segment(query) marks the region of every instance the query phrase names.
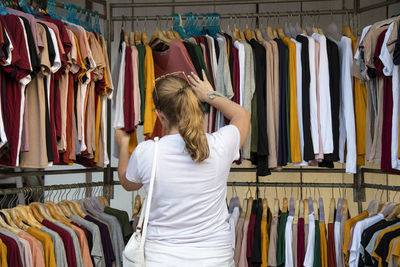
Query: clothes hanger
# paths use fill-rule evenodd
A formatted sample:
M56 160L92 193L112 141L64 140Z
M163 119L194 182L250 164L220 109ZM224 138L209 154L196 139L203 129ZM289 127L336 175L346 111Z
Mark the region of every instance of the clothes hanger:
M10 214L8 210L4 209L2 210L0 210L1 214L2 212L6 218L7 221L6 222L9 226L17 230L19 230L18 225L17 227L12 219Z
M303 213L305 224L308 224L309 222L309 201L307 198L302 201L303 203L304 213Z
M279 214L279 206L280 208L279 201L277 192L277 188L275 185L275 191L276 195L274 201L273 217L274 216L278 216Z
M135 46L135 32L130 32L128 36L128 39L127 46Z
M263 35L260 29L261 27L262 29L262 25L261 24L260 28L256 28L254 32L255 32L256 38L259 42L265 42L265 38L264 40ZM260 21L260 17L258 17L259 22Z
M336 202L334 196L333 185L332 187L331 196L329 210L329 214L328 223L334 223L335 221L335 216Z
M18 234L18 233L20 230L14 228L9 225L4 221L2 217L0 217L0 228L3 228L8 231L14 234Z
M264 191L263 206L263 218L265 218L266 220L268 213L268 201L265 194L266 188L264 185Z
M287 213L288 211L288 198L286 196L286 188L284 188L285 193L284 195L283 202L282 211L283 213Z
M249 220L250 218L252 209L253 201L252 192L251 194L250 186L248 189L248 192L247 191L246 196L247 198L247 194L249 191L250 193L250 197L248 198L247 207L246 211L245 220Z
M319 201L319 219L321 222L325 222L325 218L324 207L322 196L321 198L319 187L318 189L319 195L318 203Z
M248 19L248 15L246 18L246 28L244 33L245 35L246 40L249 41L255 38L254 34L253 33L248 27L247 21Z
M289 216L293 216L294 217L295 210L294 205L294 198L292 197L290 198L289 207Z
M16 211L16 212L22 219L22 220L26 222L30 225L35 227L39 229L42 227L43 227L34 217L29 207L27 206L19 205L16 207L12 209Z
M305 206L304 208L304 201L300 199L299 201L298 199L298 218L303 218L304 220L304 212L305 214L304 210ZM296 215L296 212L295 213Z

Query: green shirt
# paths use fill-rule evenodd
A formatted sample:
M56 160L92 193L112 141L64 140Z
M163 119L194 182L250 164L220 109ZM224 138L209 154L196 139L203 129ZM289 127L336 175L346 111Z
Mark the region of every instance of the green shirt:
M279 220L278 231L277 250L277 266L284 266L285 264L285 232L288 214L286 211L285 213L281 213Z
M120 224L124 240L124 241L126 245L129 240L129 239L133 233L133 230L129 222L129 218L127 212L109 207L105 207L104 209L104 213L111 215L117 218Z
M319 220L315 220L315 234L314 253L314 262L313 267L320 267L322 266L321 255L320 239L320 235Z

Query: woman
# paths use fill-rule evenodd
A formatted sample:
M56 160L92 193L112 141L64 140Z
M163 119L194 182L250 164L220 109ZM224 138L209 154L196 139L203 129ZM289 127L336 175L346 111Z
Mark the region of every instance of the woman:
M250 123L250 116L246 110L215 92L207 80L202 81L198 76L193 74L187 77L189 81L174 75L167 75L156 81L153 97L157 115L166 130L166 135L160 139L158 161L145 248L146 266L234 266L231 231L227 220L229 215L226 205L227 180L232 162L239 157L239 149L245 141ZM120 149L118 173L121 184L128 191L137 190L143 186L148 190L150 181L154 149L154 141L147 141L140 143L130 158L129 151L129 136L123 130L117 130L115 136ZM205 102L220 110L231 123L212 134L206 134L204 116L201 109L201 102Z

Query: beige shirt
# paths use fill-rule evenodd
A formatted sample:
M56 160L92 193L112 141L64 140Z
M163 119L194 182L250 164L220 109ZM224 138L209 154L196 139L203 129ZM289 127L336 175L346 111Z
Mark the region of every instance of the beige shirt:
M30 118L28 122L29 136L30 143L36 145L31 145L29 151L21 152L20 161L20 166L23 168L47 168L49 163L47 156L45 122L46 114L45 105L46 107L44 76L51 74L50 73L50 63L47 43L46 30L41 24L37 24L37 28L44 45L43 49L39 56L39 58L41 65L41 70L27 86L26 91L27 112L29 113Z
M274 81L274 70L276 66L274 64L274 56L271 42L264 41L263 44L266 50L266 95L267 101L266 106L267 122L266 120L267 125L268 147L269 152L268 159L268 165L271 169L277 167L277 141L276 135L278 126L275 121L275 112L279 102L275 102L275 98Z

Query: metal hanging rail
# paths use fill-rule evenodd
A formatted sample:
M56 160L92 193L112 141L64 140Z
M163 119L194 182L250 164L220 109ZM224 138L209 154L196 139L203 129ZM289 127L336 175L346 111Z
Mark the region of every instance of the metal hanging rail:
M189 6L204 6L227 5L240 5L255 4L288 3L295 3L314 2L329 1L333 0L216 0L214 1L191 1L169 2L152 2L130 3L122 3L112 4L116 7L125 7L129 8L144 7L168 7Z
M8 195L22 193L27 193L43 191L50 191L55 190L70 189L83 188L96 187L103 186L107 185L103 182L95 182L91 183L85 183L67 184L57 185L43 186L39 186L20 188L14 188L0 189L0 195Z
M246 186L257 187L306 187L325 188L353 188L354 186L353 184L347 183L344 184L340 183L309 183L287 182L237 182L228 182L226 185L235 187L236 186L241 186L248 187Z
M303 11L279 12L273 12L251 13L228 13L220 14L220 18L224 19L228 19L230 18L234 19L241 18L250 18L273 17L285 17L308 16L331 15L347 14L354 13L354 9L343 9L339 10L331 10L319 11L315 10ZM113 16L111 21L149 21L166 20L170 20L173 18L167 14L162 16ZM118 8L125 4L110 4L110 13L112 14L114 8ZM201 14L198 18L202 18ZM185 18L183 15L182 17L184 20Z

